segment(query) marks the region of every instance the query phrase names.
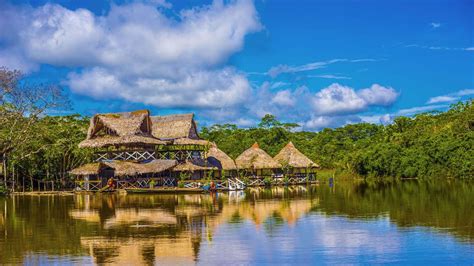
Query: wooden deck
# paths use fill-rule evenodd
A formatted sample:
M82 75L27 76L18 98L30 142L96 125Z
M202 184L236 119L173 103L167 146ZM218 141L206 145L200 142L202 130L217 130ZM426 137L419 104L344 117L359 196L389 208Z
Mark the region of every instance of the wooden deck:
M177 193L203 193L206 191L205 190L198 188L180 188L175 187L171 188L128 188L124 189L127 193L136 194L158 194Z

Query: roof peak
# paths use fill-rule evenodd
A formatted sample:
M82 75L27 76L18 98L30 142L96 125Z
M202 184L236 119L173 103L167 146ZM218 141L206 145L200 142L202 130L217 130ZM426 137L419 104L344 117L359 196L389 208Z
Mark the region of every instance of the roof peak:
M293 143L291 142L293 141L291 141L287 143L286 147L295 147Z
M256 142L250 147L255 148L260 148L260 147L258 143L259 142Z

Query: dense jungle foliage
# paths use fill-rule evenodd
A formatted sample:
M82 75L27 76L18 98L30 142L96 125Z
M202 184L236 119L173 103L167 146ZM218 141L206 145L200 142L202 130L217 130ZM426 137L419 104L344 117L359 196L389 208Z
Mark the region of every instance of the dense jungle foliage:
M291 132L298 125L281 123L273 115L266 115L257 128L241 129L232 124L216 125L202 129L200 136L215 142L225 152L234 158L257 141L263 149L273 156L289 141L293 142L297 148L324 168L334 168L353 174L364 176L387 177L437 177L474 178L474 100L453 104L447 112L434 112L420 114L412 118L406 117L397 117L392 124L384 126L365 123L354 124L334 129L325 129L320 132Z

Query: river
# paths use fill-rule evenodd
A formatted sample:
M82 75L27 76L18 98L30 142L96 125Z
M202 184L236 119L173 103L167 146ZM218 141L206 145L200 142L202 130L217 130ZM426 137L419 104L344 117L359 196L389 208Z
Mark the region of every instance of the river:
M270 189L254 188L239 192L184 195L132 195L108 194L56 196L20 196L0 197L0 263L51 264L200 264L376 264L386 263L403 264L474 264L474 183L455 181L424 181L410 180L391 182L339 182L315 186L275 187Z

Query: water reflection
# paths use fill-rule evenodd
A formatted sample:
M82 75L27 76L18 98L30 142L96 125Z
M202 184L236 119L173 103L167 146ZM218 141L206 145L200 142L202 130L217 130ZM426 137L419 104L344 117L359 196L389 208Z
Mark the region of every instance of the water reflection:
M15 196L8 198L0 198L0 263L30 263L53 262L145 264L162 263L166 264L223 263L227 262L242 263L310 262L315 258L342 263L360 262L363 258L368 262L395 262L411 244L421 250L430 242L430 250L436 250L438 244L442 255L451 251L441 249L448 242L464 259L468 258L464 251L471 252L474 232L473 220L470 216L474 200L474 189L471 183L455 182L414 182L344 183L307 187L274 188L270 189L254 188L245 191L207 195L123 195L117 194L99 195L51 196ZM429 235L430 231L437 230L455 235L457 239L453 239L448 235Z

